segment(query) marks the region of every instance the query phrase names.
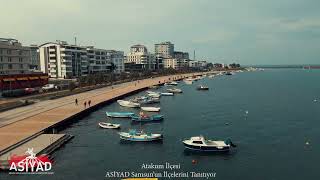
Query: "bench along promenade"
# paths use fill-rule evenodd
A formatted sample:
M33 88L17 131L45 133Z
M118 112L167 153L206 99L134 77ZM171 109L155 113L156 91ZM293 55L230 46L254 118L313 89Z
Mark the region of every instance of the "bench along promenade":
M173 80L179 80L194 75L200 75L200 73L192 73L190 74L183 74L159 77L129 82L108 87L93 90L57 99L41 101L31 105L10 110L0 113L0 156L11 151L15 148L17 148L34 138L42 134L63 124L72 119L78 118L82 115L88 113L93 110L104 104L130 94L147 88L154 85L158 85ZM91 100L91 106L88 108L88 101ZM75 99L78 99L78 105L75 104ZM84 107L85 100L87 103L87 108Z

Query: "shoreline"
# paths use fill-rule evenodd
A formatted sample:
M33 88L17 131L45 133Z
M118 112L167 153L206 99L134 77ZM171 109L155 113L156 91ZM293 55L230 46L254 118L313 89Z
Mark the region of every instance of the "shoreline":
M71 123L95 110L120 98L124 97L143 90L153 85L159 85L172 80L180 80L188 76L208 74L212 72L204 72L198 73L183 74L151 78L120 84L113 87L107 87L69 96L53 100L49 100L37 103L32 105L7 111L6 114L14 113L11 120L4 121L5 123L9 121L9 123L2 125L0 128L0 155L1 155L40 135L44 133ZM88 108L84 108L82 102L92 100L92 105ZM20 109L24 110L29 108L29 112L20 112L19 116L19 110ZM76 97L79 101L79 105L75 105L74 101ZM36 108L40 109L38 113ZM20 114L22 116L24 116L19 119ZM12 112L10 111L17 111L18 112Z

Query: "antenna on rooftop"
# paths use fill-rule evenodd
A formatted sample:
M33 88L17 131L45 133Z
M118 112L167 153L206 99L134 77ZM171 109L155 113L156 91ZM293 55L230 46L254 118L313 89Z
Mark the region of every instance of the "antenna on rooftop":
M77 39L78 38L74 37L75 45L77 45Z

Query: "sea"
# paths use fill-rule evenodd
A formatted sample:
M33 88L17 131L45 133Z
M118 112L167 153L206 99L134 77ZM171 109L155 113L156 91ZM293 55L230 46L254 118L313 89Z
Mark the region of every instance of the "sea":
M237 73L230 76L223 75L212 78L207 77L188 85L181 81L176 88L183 89L183 93L172 96L161 97L161 102L155 105L161 107L161 112L164 116L164 120L160 123L134 124L128 119L111 119L106 116L106 111L131 111L139 114L139 109L134 109L121 107L115 102L105 106L72 124L60 132L74 135L73 139L52 154L53 161L52 170L53 174L44 175L9 175L4 172L0 173L0 179L53 180L70 180L121 179L125 176L133 176L150 177L157 176L161 179L201 179L234 180L244 179L249 180L286 180L319 179L320 145L320 70L288 69L267 69L263 71ZM227 153L198 153L185 150L182 141L191 137L200 135L213 140L223 140L230 139L238 146ZM119 131L127 131L131 129L142 129L147 132L158 132L164 134L163 142L147 143L133 143L121 141L118 134ZM98 127L98 122L109 122L121 124L121 130L103 129ZM209 91L199 91L195 89L199 85L205 85L209 87ZM124 99L145 95L145 90ZM155 91L165 92L168 87L163 86Z

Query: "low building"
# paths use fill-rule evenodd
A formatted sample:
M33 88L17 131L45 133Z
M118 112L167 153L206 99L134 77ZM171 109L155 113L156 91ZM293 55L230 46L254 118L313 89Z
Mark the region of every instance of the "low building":
M189 59L189 53L187 52L175 51L174 54L174 58L181 59Z
M22 46L22 45L19 41L15 39L5 38L0 38L0 75L17 74L26 74L30 73L30 61L31 63L30 48L28 47Z
M64 41L59 41L55 42L51 42L43 44L39 47L40 65L40 69L43 73L47 73L51 78L64 78L62 79L84 76L88 74L88 65L87 48L75 45L71 45Z
M0 89L1 91L28 88L40 87L48 83L48 76L47 74L39 73L33 73L29 74L23 73L25 74L15 74L1 75L0 78Z

